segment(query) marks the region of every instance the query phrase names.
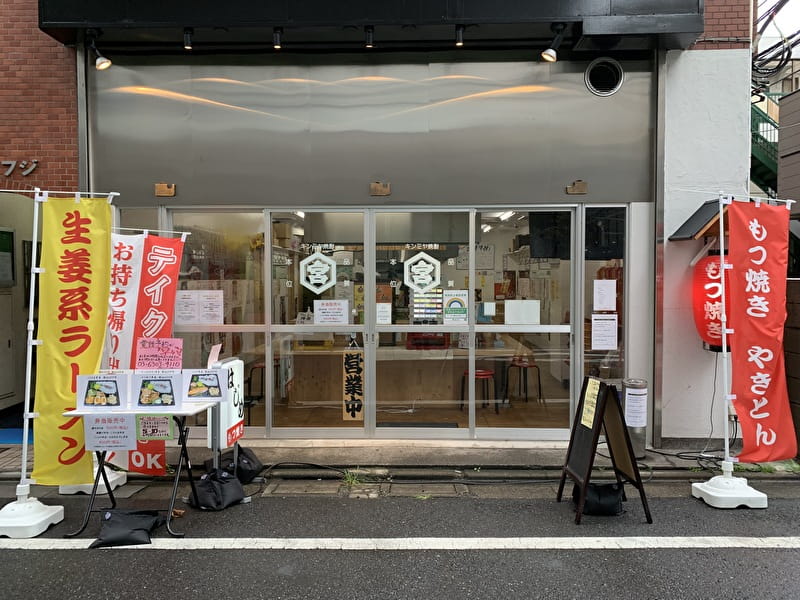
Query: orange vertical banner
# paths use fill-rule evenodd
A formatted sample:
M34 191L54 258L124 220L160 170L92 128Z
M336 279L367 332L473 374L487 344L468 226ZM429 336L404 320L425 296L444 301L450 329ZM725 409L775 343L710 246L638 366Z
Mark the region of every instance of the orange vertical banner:
M110 283L110 250L111 208L106 198L50 198L42 204L42 252L40 264L38 324L36 358L37 363L35 401L35 410L40 414L35 422L33 478L41 485L68 485L90 483L93 479L91 454L85 451L82 419L65 417L61 413L76 408L76 378L78 374L90 374L98 371L102 357Z
M742 462L766 462L794 458L797 451L795 432L789 405L784 364L783 334L786 317L786 279L788 254L789 211L787 207L734 201L728 208L729 226L730 298L729 323L734 332L730 339L732 372L731 391L742 432L743 448L737 459Z

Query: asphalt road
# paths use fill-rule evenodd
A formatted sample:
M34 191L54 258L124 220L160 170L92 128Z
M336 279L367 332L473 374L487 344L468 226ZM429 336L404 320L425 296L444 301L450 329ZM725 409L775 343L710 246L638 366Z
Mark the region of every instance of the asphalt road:
M86 504L86 497L59 497L57 502L65 507L65 519L34 540L52 541L57 549L39 550L22 549L11 540L0 539L0 576L3 598L218 598L323 599L461 598L758 599L800 599L800 537L798 484L794 482L768 482L757 487L769 495L768 509L714 510L690 496L689 483L651 483L646 487L654 524L647 524L637 493L629 489L625 514L615 517L584 516L582 525L575 525L571 502L555 503L555 488L551 483L457 489L451 494L429 486L429 493L405 492L368 499L325 493L277 494L275 489L247 504L212 513L190 509L174 523L187 537L171 539L162 527L154 533L154 544L125 549L90 550L64 546L63 534L78 527ZM164 490L150 488L119 501L122 508L150 508L163 503ZM341 550L335 545L343 540L377 546L389 539L399 540L397 549ZM99 533L99 514L94 515L78 543L85 545ZM464 543L469 549L450 549L452 543ZM277 549L258 548L266 539ZM774 547L775 540L788 542L786 548ZM688 547L667 547L674 542Z

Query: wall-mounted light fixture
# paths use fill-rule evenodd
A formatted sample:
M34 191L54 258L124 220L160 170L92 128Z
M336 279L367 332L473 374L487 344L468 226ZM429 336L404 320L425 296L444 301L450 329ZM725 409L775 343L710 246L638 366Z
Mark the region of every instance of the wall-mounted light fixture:
M488 224L484 224L481 226L481 230L485 233L489 232L492 228L492 226Z
M456 26L455 33L455 43L456 47L462 47L464 44L464 35L465 27L462 23Z
M277 50L281 49L281 38L283 31L283 27L275 27L273 30L273 48Z
M556 35L548 48L540 53L541 59L547 62L555 62L558 60L557 51L563 40L566 24L562 23L553 23L551 26L551 31Z
M109 68L112 64L111 60L100 53L96 46L96 40L99 36L101 32L97 30L91 29L87 31L87 37L89 41L89 47L96 56L95 65L96 70L104 70Z
M183 45L184 49L188 50L192 50L192 36L194 32L192 27L185 27L183 33Z
M374 48L374 27L371 25L369 25L364 27L365 35L365 48Z

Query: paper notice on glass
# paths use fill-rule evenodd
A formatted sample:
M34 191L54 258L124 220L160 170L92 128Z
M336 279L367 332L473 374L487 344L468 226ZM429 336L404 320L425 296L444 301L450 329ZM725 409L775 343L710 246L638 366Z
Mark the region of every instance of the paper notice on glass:
M505 305L505 324L532 324L536 325L540 324L540 300L506 300Z
M451 323L466 323L468 319L468 290L445 290L443 293L443 322L448 324Z
M314 316L313 320L315 324L348 324L349 321L348 316L348 300L314 300Z
M392 303L376 303L376 318L377 324L382 325L391 325L392 311Z
M193 324L196 317L196 297L194 291L182 290L176 291L176 299L174 317L175 324Z
M616 296L617 280L595 280L593 283L593 311L616 311Z
M223 296L224 298L223 290L201 290L196 292L198 295L198 324L219 325L224 324Z
M591 350L616 350L618 346L618 339L617 335L618 329L618 318L616 314L592 314L591 345Z
M223 290L180 290L176 293L175 316L175 324L182 325L220 325L224 323L223 298Z

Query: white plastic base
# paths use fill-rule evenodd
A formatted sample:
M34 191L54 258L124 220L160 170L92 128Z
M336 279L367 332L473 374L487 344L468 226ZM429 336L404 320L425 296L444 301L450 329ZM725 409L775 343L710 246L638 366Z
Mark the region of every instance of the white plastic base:
M713 507L727 509L742 507L755 508L767 508L768 502L767 495L750 487L745 478L726 475L713 476L708 482L692 483L692 497L703 499L707 504Z
M60 506L53 506L45 505L35 498L20 498L0 508L0 536L5 536L11 538L29 538L37 536L45 531L50 525L58 523L64 519L64 508Z
M86 494L91 494L93 483L86 484L64 485L59 486L59 494L64 495L69 495L81 493ZM112 491L127 482L127 473L116 471L106 468L106 474ZM97 495L106 495L107 491L101 477L97 490Z

